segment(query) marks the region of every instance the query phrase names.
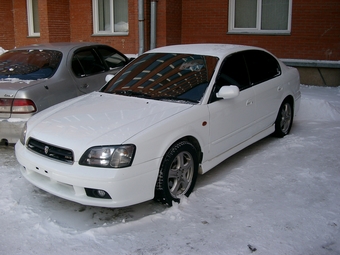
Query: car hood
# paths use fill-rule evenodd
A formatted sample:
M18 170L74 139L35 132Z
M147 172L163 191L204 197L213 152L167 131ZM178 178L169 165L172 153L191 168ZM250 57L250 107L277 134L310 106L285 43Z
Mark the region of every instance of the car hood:
M38 84L45 81L46 80L24 80L16 79L12 78L14 79L6 79L4 80L0 79L0 98L14 98L18 90L23 89L23 88Z
M66 101L41 112L32 117L28 123L27 135L35 138L44 142L75 150L79 149L84 150L92 146L121 144L133 136L153 125L180 112L192 107L192 105L143 99L139 98L107 94L98 92L94 92L90 94Z

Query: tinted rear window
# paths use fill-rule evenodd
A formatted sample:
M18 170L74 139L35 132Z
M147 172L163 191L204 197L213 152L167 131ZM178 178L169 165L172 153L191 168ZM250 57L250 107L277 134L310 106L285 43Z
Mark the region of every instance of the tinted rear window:
M58 67L62 58L62 53L58 51L50 50L16 50L12 51L8 51L0 56L0 79L13 78L17 78L23 80L35 80L49 78L54 74Z
M273 78L280 75L281 73L280 65L279 64L275 58L269 54L265 52L257 50L249 50L249 51L244 52L247 63L251 81L252 85L255 85Z

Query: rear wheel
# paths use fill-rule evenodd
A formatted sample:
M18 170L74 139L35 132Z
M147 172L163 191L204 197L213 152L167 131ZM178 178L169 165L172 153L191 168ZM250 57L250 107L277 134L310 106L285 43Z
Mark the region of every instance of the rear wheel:
M274 135L278 137L283 137L289 133L292 126L293 120L293 109L292 104L289 100L285 100L282 104L279 110L278 115L275 122L275 130Z
M194 146L190 143L186 141L181 141L172 146L165 155L162 162L155 190L155 200L159 201L172 207L172 201L180 202L180 198L184 195L189 196L193 189L197 178L198 168L198 164L197 151Z

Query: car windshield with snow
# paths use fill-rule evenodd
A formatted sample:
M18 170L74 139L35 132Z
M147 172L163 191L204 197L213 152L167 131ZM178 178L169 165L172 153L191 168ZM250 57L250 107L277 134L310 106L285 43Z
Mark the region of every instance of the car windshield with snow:
M31 80L46 79L52 76L57 69L60 63L63 54L59 51L53 50L17 50L15 51L10 51L0 56L0 79L7 79L16 78L22 80Z
M194 44L169 46L151 50L141 55L115 75L100 91L81 96L56 105L35 115L27 122L20 138L15 147L16 157L21 166L21 172L26 179L41 189L66 199L86 205L109 207L122 207L153 199L169 205L180 201L181 197L190 195L194 188L197 175L205 173L238 151L271 134L281 138L290 132L294 116L299 109L301 96L298 70L285 65L273 55L263 49L249 46L221 44Z

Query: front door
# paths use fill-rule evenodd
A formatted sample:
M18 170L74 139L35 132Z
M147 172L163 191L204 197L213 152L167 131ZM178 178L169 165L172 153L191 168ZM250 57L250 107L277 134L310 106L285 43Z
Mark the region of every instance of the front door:
M102 60L92 48L87 48L82 50L75 53L72 58L72 70L74 75L74 79L76 83L79 90L83 93L87 93L98 90L105 84L105 77L107 73L108 69L104 62Z
M229 56L225 59L217 76L214 88L211 97L211 102L207 105L210 113L210 152L207 159L210 160L219 155L229 150L250 138L253 134L255 119L256 108L255 107L255 94L253 89L250 85L248 73L242 52ZM231 99L219 99L214 96L221 86L227 86L229 85L235 85L239 87L240 91L239 95L235 98Z

